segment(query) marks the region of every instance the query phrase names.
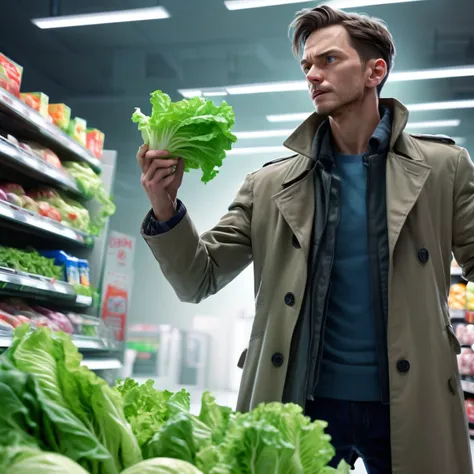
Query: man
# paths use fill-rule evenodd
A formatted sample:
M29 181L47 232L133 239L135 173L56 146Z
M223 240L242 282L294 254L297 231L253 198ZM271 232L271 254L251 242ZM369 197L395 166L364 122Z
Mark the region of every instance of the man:
M301 404L310 418L327 420L336 451L333 466L343 459L352 464L360 456L370 474L471 474L472 468L456 355L461 349L451 326L447 300L452 250L467 279L474 282L474 167L466 151L446 137L416 136L405 133L408 110L396 100L379 100L379 93L389 73L395 52L391 35L380 21L322 6L300 12L292 24L293 48L302 58L301 64L316 111L284 143L297 155L270 164L247 176L228 212L212 230L199 236L177 194L183 175L183 161L166 160L166 152L141 149L137 155L143 171L142 182L153 208L143 224L143 235L180 300L196 303L220 290L253 261L255 280L256 313L248 348L242 357L243 373L237 409L248 410L263 402L276 400Z

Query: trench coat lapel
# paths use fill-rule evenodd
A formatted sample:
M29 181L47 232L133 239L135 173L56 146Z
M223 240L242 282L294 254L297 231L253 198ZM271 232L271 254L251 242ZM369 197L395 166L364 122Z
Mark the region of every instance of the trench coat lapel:
M387 219L390 261L392 261L393 253L401 231L410 212L416 203L430 174L430 167L418 161L397 154L393 152L389 152L387 158L386 186L387 198Z
M273 198L275 204L301 246L306 259L308 259L310 247L315 210L314 171L314 162L307 157L300 155L293 160L295 160L282 183L282 190L275 194Z

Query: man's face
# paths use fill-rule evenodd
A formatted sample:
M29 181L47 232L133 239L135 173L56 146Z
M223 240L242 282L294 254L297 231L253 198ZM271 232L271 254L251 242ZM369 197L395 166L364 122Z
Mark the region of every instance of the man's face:
M306 42L301 63L303 71L308 82L309 93L318 114L331 116L363 98L366 89L367 67L363 65L358 53L351 45L349 35L344 27L340 25L335 25L315 31L311 34Z

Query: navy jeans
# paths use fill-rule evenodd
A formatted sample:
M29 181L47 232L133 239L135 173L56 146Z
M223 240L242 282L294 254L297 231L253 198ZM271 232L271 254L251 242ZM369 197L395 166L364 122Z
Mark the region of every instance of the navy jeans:
M323 420L328 422L327 433L331 435L332 443L337 453L329 465L336 468L342 458L352 466L359 457L363 460L368 474L391 474L390 420L389 413L389 406L376 402L354 402L319 398L314 401L308 401L304 413L313 420Z

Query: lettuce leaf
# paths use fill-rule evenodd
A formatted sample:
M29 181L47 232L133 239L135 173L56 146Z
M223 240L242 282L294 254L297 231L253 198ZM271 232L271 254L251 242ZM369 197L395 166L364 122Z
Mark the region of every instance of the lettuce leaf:
M132 379L128 378L126 380L119 383L116 388L123 398L125 416L131 426L140 447L150 440L153 436L169 418L169 411L167 403L172 396L172 392L166 391L159 391L154 388L154 381L150 379L141 385Z
M16 368L33 376L37 385L37 398L41 411L49 422L43 428L42 439L47 450L62 454L72 459L93 474L116 474L141 460L141 452L123 413L123 402L119 394L94 373L80 365L82 357L68 335L61 333L54 333L46 327L34 331L25 326L21 326L15 330L15 338L12 345L5 354Z
M0 412L0 472L4 472L13 463L28 456L40 453L42 448L40 424L41 418L34 380L28 375L18 370L4 357L0 357L0 398L2 405Z
M54 453L42 453L37 455L23 459L9 468L5 474L66 474L89 474L82 467L67 457Z
M226 435L225 441L215 450L204 451L197 456L197 464L205 474L245 474L249 473L284 474L349 474L349 467L343 461L336 470L327 466L328 462L334 457L335 451L330 442L331 437L323 432L328 423L321 421L311 422L309 418L304 416L301 407L293 404L270 403L261 405L247 414L237 414Z
M235 123L235 115L232 107L224 101L218 107L211 101L198 97L172 102L169 96L157 89L151 95L150 102L152 106L151 116L145 116L138 107L132 116L132 121L138 124L138 128L142 134L143 142L148 145L150 150L167 150L171 156L184 158L185 171L192 169L202 169L202 182L207 183L217 175L226 155L226 150L230 150L237 139L231 130Z
M202 474L202 472L197 469L190 463L180 460L169 458L157 458L143 461L121 473L122 474Z

